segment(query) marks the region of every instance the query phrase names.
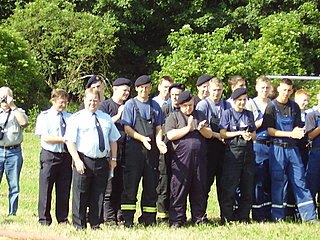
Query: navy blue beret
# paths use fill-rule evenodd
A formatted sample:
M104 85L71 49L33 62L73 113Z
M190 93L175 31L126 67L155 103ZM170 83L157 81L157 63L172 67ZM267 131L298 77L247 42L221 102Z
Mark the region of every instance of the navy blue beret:
M233 93L232 92L231 97L233 100L236 99L241 96L245 94L247 94L247 89L245 88L239 88L235 89Z
M183 91L185 90L185 85L182 83L173 83L169 88L169 92L172 90L170 89L177 88Z
M190 92L189 91L186 91L182 92L179 96L179 97L177 101L178 104L182 104L191 100L192 98L192 96Z
M90 88L92 84L96 83L102 80L98 77L100 76L94 75L88 80L88 81L86 85L86 88Z
M150 76L146 75L141 75L143 76L138 77L135 82L135 87L139 87L140 86L151 82Z
M196 83L196 86L199 86L213 78L213 77L207 74L203 74L205 75L201 75L198 79Z
M114 81L113 82L113 86L119 86L124 85L131 86L131 80L124 78L118 78Z

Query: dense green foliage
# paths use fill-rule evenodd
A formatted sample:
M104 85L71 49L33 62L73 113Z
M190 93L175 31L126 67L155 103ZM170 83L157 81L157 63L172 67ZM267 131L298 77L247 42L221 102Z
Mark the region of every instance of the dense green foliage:
M34 55L29 50L27 42L14 31L4 28L0 28L0 86L8 86L13 90L15 99L18 106L30 107L34 102L41 103L43 100L43 93L45 88L45 84L41 83L41 77L39 74L39 66Z

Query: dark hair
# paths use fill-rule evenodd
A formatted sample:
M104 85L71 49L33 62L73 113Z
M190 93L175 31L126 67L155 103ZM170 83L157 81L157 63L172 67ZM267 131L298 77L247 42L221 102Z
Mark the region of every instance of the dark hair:
M292 86L293 84L291 80L287 78L282 78L284 79L281 79L280 83L284 83L284 84Z

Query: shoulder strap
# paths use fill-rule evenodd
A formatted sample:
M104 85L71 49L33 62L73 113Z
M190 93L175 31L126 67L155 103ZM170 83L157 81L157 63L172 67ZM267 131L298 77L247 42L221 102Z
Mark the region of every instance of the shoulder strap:
M208 100L206 99L204 99L206 102L210 111L212 116L214 115L214 112Z
M5 122L3 126L3 130L5 128L8 122L8 120L10 116L11 112L11 109L10 109Z

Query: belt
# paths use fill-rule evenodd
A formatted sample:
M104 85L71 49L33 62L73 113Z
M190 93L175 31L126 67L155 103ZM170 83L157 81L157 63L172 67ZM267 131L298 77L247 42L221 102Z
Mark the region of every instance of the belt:
M297 143L283 142L273 142L273 145L279 146L285 148L289 148L297 146Z
M272 142L271 140L259 140L257 139L253 142L256 143L263 144L269 146L273 143Z
M10 150L15 149L21 146L20 144L16 144L18 145L6 146L0 146L0 149L6 149Z

